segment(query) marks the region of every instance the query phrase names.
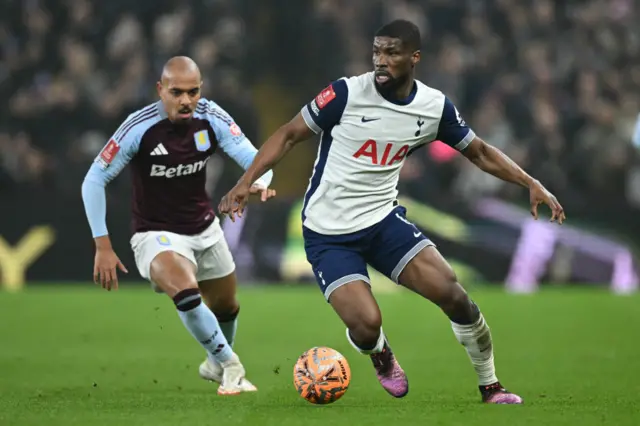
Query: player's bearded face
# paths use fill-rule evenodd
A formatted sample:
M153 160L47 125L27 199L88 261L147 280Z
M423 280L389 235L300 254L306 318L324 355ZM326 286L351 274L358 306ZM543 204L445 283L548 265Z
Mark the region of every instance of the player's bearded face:
M405 85L410 80L413 67L413 53L402 46L401 40L388 37L376 37L374 41L373 50L373 61L375 72L375 83L377 87L381 92L392 93Z
M395 76L392 72L384 70L380 70L375 72L375 83L379 90L386 93L392 93L404 86L405 83L409 80L410 76L408 73L400 74Z

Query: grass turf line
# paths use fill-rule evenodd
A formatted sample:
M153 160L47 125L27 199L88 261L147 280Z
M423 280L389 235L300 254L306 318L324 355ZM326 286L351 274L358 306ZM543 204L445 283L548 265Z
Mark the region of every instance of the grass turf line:
M258 393L225 398L215 395L216 386L197 378L197 367L204 353L183 327L170 300L143 287L123 285L119 291L108 293L88 285L32 287L18 294L0 293L0 425L174 425L184 421L191 425L324 425L328 422L356 425L386 424L425 425L639 425L640 365L637 338L640 321L639 296L621 297L602 291L575 289L545 291L529 296L508 295L500 290L477 290L472 295L484 313L493 333L498 375L505 385L525 398L524 407L488 406L479 403L475 376L463 348L456 342L447 320L436 307L407 292L379 296L387 335L410 380L410 394L400 401L389 397L376 381L369 359L359 355L345 342L344 327L316 288L298 287L243 288L240 293L241 310L236 348L247 369L248 377L260 388ZM331 346L346 355L353 372L351 387L341 400L329 406L314 406L299 398L292 385L292 370L296 357L311 346Z

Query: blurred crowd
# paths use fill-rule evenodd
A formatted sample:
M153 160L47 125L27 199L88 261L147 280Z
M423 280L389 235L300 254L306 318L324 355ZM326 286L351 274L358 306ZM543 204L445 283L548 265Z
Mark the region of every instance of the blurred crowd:
M265 74L273 75L288 92L282 94L304 102L333 79L371 70L371 37L380 24L395 18L410 19L420 27L423 37L422 61L417 74L422 81L447 93L479 135L505 151L556 193L572 216L590 214L596 219L633 218L640 208L640 137L633 138L640 111L640 5L635 0L415 0L314 0L295 2L287 0L181 0L93 2L89 0L0 0L0 92L4 100L0 117L0 192L54 186L56 191L76 192L88 164L118 124L133 110L156 99L154 84L163 62L174 54L190 54L201 66L206 84L204 93L224 106L257 144L260 133L260 114L251 95L252 82ZM489 195L522 201L522 191L483 174L436 143L410 157L402 174L402 187L416 197L443 203Z
M423 40L421 64L418 68L418 79L441 90L455 102L464 118L480 136L504 151L552 190L564 204L569 217L590 219L606 226L638 226L637 215L640 209L640 2L633 0L474 0L460 1L438 0L351 1L341 0L316 0L315 19L328 21L339 35L332 49L342 49L342 75L357 74L371 69L371 37L381 23L398 18L411 20L419 26ZM403 170L403 188L414 196L441 205L492 195L527 203L526 192L485 174L463 159L436 143L409 158Z
M556 2L551 0L512 1L506 0L455 2L433 0L427 5L402 1L390 3L389 15L406 17L419 16L427 47L423 57L422 78L445 92L459 105L463 115L479 135L502 149L552 189L564 203L571 216L582 216L583 212L592 212L598 216L621 219L616 212L640 208L640 187L637 183L639 156L631 141L639 114L640 59L640 6L632 0L593 0ZM523 191L486 176L466 162L454 162L453 167L443 167L456 194L466 198L495 194L518 199ZM434 167L423 167L422 180L430 178L429 171ZM437 162L438 157L432 156L424 162Z
M244 24L233 1L204 0L192 1L179 0L137 1L112 0L101 2L86 0L1 0L0 6L0 92L4 100L0 117L0 191L46 188L77 194L80 182L90 163L112 133L132 111L157 100L155 85L164 62L173 55L184 54L192 56L200 65L205 82L204 94L219 101L239 121L247 134L255 139L258 123L249 88L241 84L245 57Z

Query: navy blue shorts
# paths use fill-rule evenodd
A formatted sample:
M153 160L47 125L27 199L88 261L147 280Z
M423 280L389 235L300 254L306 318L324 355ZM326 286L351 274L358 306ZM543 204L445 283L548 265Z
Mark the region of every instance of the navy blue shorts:
M406 219L406 208L398 206L378 224L353 233L341 235L328 235L320 234L303 227L303 234L307 259L311 265L317 281L327 300L333 291L343 285L359 279L370 284L367 268L367 264L397 283L399 276L407 264L425 247L434 245L416 226Z

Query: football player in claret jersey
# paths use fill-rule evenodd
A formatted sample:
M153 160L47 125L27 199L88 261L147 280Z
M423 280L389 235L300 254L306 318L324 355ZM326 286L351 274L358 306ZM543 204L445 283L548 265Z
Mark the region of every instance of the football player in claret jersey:
M562 223L565 217L562 207L551 193L497 149L487 144L468 127L451 101L441 92L414 79L414 69L420 59L420 36L418 28L410 22L399 20L383 26L373 40L373 72L335 81L271 136L260 149L254 161L234 188L221 201L219 210L232 218L243 211L254 178L271 169L295 144L321 133L317 158L303 204L302 219L306 254L322 292L347 327L347 338L356 350L371 357L379 380L384 389L394 397L403 397L409 390L408 380L393 352L383 331L380 309L370 290L367 263L394 281L438 305L450 320L456 338L464 347L477 374L482 400L487 403L520 404L522 399L504 388L497 378L490 330L480 310L459 283L452 269L429 239L405 217L405 209L396 201L399 173L407 154L437 139L456 149L482 170L504 180L518 184L529 190L532 214L537 218L539 204L546 203L552 210L551 220Z
M131 114L109 140L88 171L82 186L83 201L96 246L94 280L108 290L118 287L116 268L127 272L112 248L105 221L106 211L105 187L126 165L130 164L133 188L132 207L133 219L131 244L140 275L151 282L155 290L166 294L173 300L183 324L208 354L199 371L201 378L221 383L217 393L225 395L257 390L245 377L245 370L233 350L239 306L236 297L235 265L205 188L207 161L219 147L245 169L251 164L257 151L230 116L214 102L201 98L201 76L197 65L187 57L174 57L165 64L157 89L161 100ZM273 172L268 171L252 183L250 192L260 193L263 201L276 194L269 187Z

